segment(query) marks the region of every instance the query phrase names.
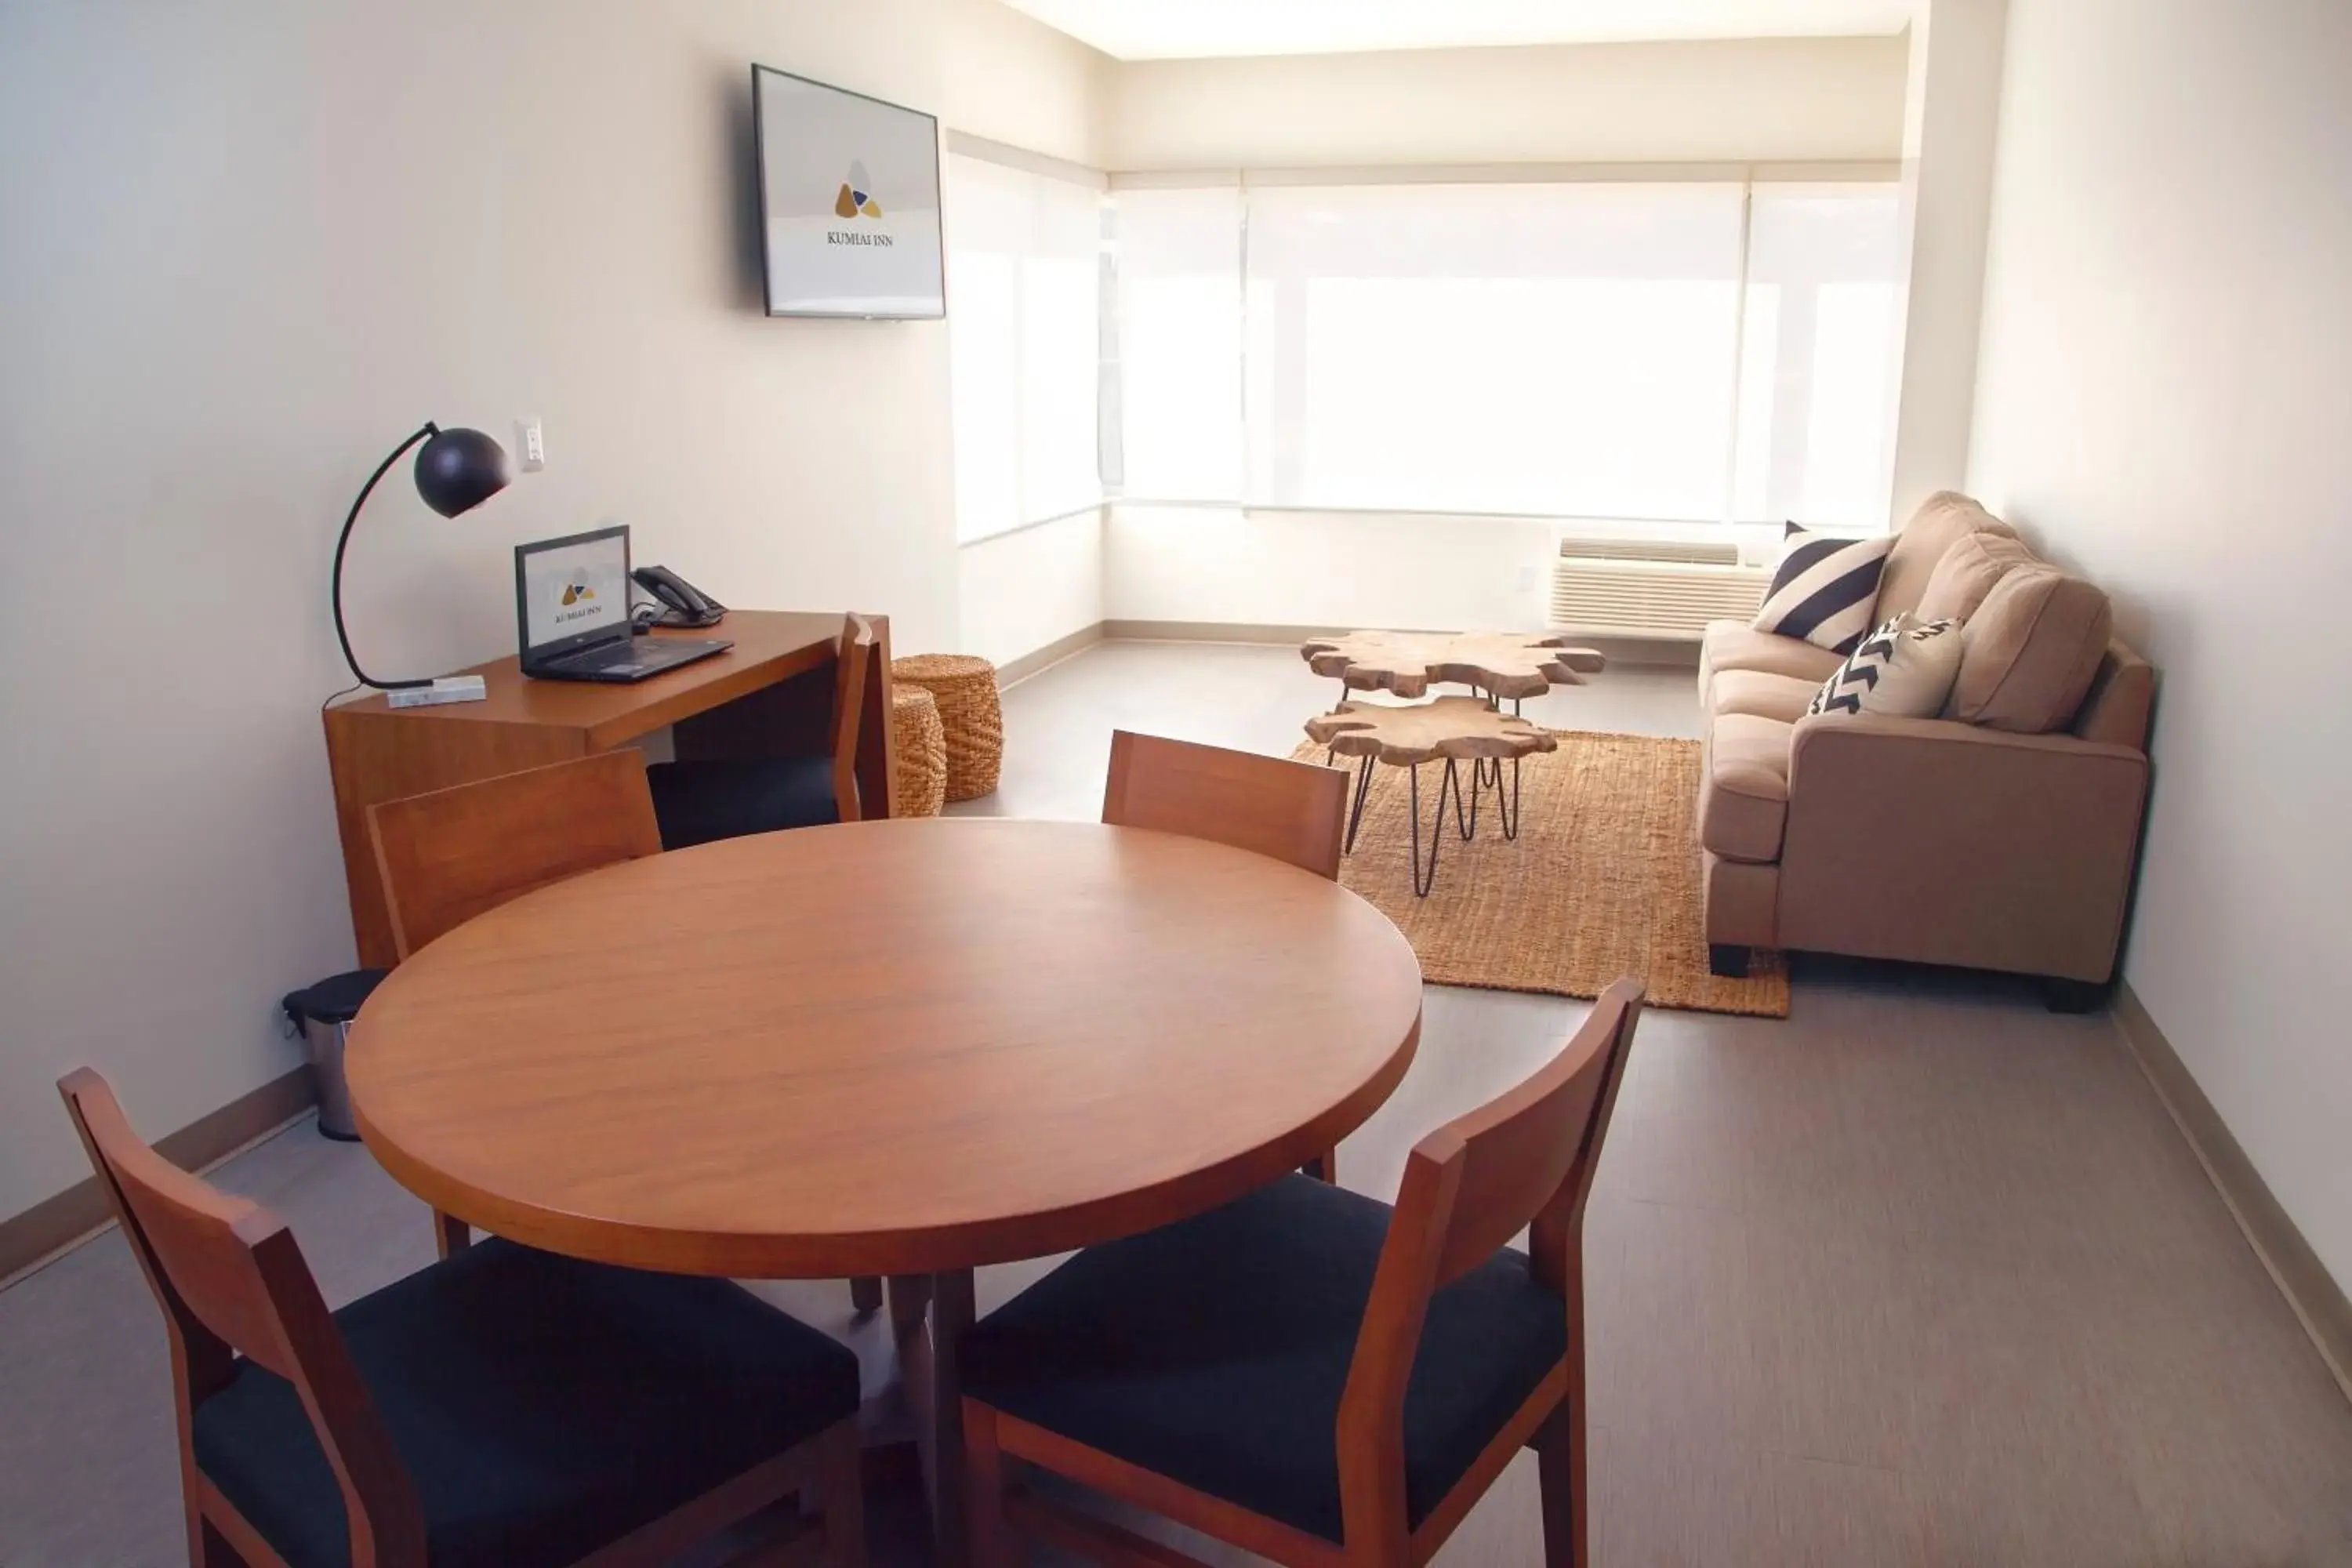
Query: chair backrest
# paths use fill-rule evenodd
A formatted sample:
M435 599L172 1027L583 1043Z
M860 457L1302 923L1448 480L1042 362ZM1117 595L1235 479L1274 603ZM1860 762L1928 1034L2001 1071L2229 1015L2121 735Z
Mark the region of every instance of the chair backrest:
M1339 769L1121 731L1114 732L1102 820L1107 824L1153 829L1211 840L1281 859L1328 878L1338 878L1349 776Z
M1565 1227L1580 1226L1642 1005L1642 987L1622 979L1603 994L1569 1044L1546 1067L1516 1088L1423 1140L1410 1158L1407 1182L1439 1182L1451 1187L1433 1285L1441 1289L1490 1258L1523 1228L1533 1227L1530 1258L1538 1278L1556 1290L1566 1288ZM1450 1163L1456 1173L1449 1183L1437 1175Z
M831 777L838 817L843 823L863 820L856 766L869 667L876 657L877 633L865 616L853 613L846 616L838 646L831 741Z
M542 886L604 866L661 852L660 834L640 752L622 749L376 805L369 809L369 826L397 952L402 959L472 917Z
M342 1489L352 1534L353 1562L423 1563L424 1520L413 1486L293 1236L281 1221L251 1201L230 1196L171 1163L136 1136L105 1079L85 1067L58 1080L59 1090L129 1244L162 1307L171 1339L180 1430L184 1451L193 1408L235 1379L236 1353L294 1384Z
M1585 1209L1642 1005L1642 987L1622 978L1606 990L1561 1053L1522 1084L1422 1139L1410 1154L1343 1394L1339 1426L1343 1500L1351 1540L1384 1509L1375 1499L1393 1496L1402 1520L1403 1400L1431 1295L1489 1258L1523 1227L1530 1228L1529 1259L1534 1277L1571 1311L1570 1345L1580 1345L1582 1224Z

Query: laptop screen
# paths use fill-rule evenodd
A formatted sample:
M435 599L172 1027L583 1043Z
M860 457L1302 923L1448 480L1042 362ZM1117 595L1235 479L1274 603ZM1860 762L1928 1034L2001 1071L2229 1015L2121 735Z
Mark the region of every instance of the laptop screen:
M619 527L516 547L518 607L523 658L529 661L628 634L630 621L628 584L629 550L627 527Z

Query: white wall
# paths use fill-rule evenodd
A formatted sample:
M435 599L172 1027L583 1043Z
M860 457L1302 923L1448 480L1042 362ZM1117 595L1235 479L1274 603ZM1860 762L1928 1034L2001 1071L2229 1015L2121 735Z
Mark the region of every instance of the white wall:
M1904 184L1906 258L1904 358L1896 413L1891 479L1891 520L1906 519L1928 494L1961 485L1969 454L1981 317L1986 242L2000 95L2006 0L1923 0L1910 34L1909 84L1904 139Z
M1105 95L1114 62L1087 46L994 0L940 0L942 96L938 110L948 126L1011 145L1099 169L1104 163Z
M49 1080L83 1060L114 1073L141 1129L158 1135L208 1112L294 1064L270 1017L279 993L351 963L351 943L317 707L344 681L324 605L331 541L353 491L387 448L425 418L479 426L507 442L517 416L544 417L551 466L459 521L434 519L400 473L378 489L351 560L352 629L371 667L399 675L457 667L511 648L510 544L612 520L634 525L640 558L667 562L735 605L884 610L902 651L954 645L959 615L943 325L766 321L760 310L747 72L754 59L927 109L978 133L1090 153L1092 54L971 0L860 0L855 5L612 0L411 0L367 5L242 0L191 8L109 0L20 0L0 16L0 521L7 540L0 655L13 673L0 767L0 1216L17 1212L87 1173Z
M1972 480L1987 500L2116 595L2121 632L2147 648L2163 681L2154 752L2156 788L2126 976L2337 1282L2352 1287L2352 1068L2337 984L2352 963L2352 821L2342 805L2352 720L2334 627L2352 571L2352 405L2343 353L2352 339L2351 101L2342 85L2352 49L2352 6L2328 0L2011 0Z
M1895 159L1901 153L1906 78L1905 40L1885 37L1585 45L1124 63L1113 66L1105 138L1109 168L1123 171L1364 164L1748 160Z
M1778 546L1777 529L1500 517L1277 510L1123 504L1111 506L1106 526L1103 614L1106 620L1328 627L1379 626L1414 629L1542 628L1548 621L1553 563L1563 535L1735 540L1749 562L1769 561Z
M1112 508L1107 546L1106 617L1114 620L1228 623L1248 626L1373 626L1433 629L1541 626L1544 620L1558 525L1531 520L1274 511L1123 505Z
M1097 509L964 545L960 552L961 647L1001 666L1097 625L1105 619L1106 574L1103 512Z

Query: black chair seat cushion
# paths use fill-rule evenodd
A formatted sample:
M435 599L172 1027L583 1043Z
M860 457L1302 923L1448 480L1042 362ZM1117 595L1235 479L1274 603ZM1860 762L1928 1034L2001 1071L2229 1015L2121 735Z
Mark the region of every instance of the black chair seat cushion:
M855 1414L860 1400L855 1353L727 1281L640 1273L564 1258L491 1238L345 1307L334 1316L420 1498L434 1568L516 1568L570 1563ZM293 1568L352 1562L342 1497L293 1386L258 1365L240 1360L235 1382L194 1411L193 1443L199 1468Z
M664 848L670 850L758 833L829 824L839 820L829 757L749 757L657 763L647 767L647 776Z
M1336 1543L1343 1538L1335 1433L1339 1406L1391 1214L1388 1205L1296 1174L1210 1214L1082 1253L975 1326L964 1342L965 1392L1008 1415ZM1409 1521L1416 1527L1462 1478L1566 1352L1566 1307L1533 1279L1526 1255L1507 1249L1433 1296L1406 1395L1404 1436Z

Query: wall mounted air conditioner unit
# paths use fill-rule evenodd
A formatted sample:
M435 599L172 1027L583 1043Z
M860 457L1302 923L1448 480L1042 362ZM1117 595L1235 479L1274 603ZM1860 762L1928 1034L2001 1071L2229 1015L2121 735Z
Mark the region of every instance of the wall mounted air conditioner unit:
M1736 542L1569 538L1562 540L1554 567L1549 623L1552 629L1580 635L1698 641L1708 620L1752 620L1770 581L1768 569L1742 566Z

